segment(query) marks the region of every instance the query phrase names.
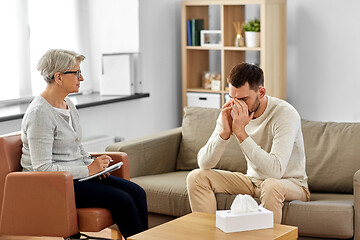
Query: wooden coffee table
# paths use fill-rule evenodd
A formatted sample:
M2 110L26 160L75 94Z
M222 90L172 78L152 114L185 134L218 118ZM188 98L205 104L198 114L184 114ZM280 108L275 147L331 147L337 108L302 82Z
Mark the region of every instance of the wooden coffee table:
M215 214L195 212L176 219L127 238L130 240L182 240L189 240L193 239L200 240L223 240L248 239L246 240L259 239L263 240L272 239L283 240L298 239L298 228L296 227L284 225L274 224L274 228L231 233L225 233L216 227L216 218Z

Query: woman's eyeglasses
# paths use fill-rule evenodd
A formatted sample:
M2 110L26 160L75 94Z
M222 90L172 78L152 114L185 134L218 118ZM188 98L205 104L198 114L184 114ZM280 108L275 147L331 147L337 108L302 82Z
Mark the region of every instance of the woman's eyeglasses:
M81 74L81 70L77 70L79 71L67 71L62 73L65 74L76 74L77 79L80 79Z

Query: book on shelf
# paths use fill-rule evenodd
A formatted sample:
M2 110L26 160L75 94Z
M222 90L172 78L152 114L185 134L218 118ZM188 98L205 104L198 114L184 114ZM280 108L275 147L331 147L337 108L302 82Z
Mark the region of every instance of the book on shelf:
M200 31L203 30L204 30L204 20L202 19L191 19L191 39L191 46L200 46Z
M192 41L191 30L191 20L187 20L187 44L188 46L192 46L192 42L191 39Z

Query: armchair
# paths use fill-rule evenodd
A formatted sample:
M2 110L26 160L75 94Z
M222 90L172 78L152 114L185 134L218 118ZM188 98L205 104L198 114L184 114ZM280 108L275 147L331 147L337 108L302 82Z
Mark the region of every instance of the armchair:
M99 208L82 208L76 209L73 185L73 179L71 174L67 172L21 172L20 160L22 148L22 144L19 132L6 135L0 136L0 207L0 234L5 235L38 236L45 236L62 237L66 238L79 232L95 232L100 231L112 225L113 221L110 213L107 209ZM113 164L121 161L125 164L118 170L112 172L113 175L127 179L129 179L129 168L127 154L122 152L113 153L106 152L114 160ZM122 238L121 233L116 230L111 230L112 238ZM102 153L93 153L94 157Z

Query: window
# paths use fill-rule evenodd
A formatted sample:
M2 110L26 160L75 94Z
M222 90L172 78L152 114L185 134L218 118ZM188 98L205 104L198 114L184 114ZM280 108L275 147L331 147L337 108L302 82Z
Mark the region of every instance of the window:
M139 4L138 0L84 0L0 0L0 30L2 34L0 41L0 69L1 75L0 82L3 86L0 91L0 100L15 99L39 94L45 88L46 84L36 68L37 63L41 56L50 48L59 48L72 50L85 55L86 59L81 66L85 80L81 88L81 92L99 91L99 80L101 72L101 56L105 53L139 52Z
M78 18L79 18L77 0L63 0L59 1L39 0L29 0L28 5L30 32L31 71L32 87L32 91L34 95L38 95L47 85L40 75L36 68L37 62L45 52L49 49L59 48L72 50L78 52L84 52L80 50L79 27L80 29Z
M1 33L0 44L0 74L1 72L0 82L1 86L0 91L0 100L12 99L19 98L21 95L26 97L26 89L31 86L29 58L29 32L27 16L27 5L21 0L11 0L7 1L0 1L0 29Z

